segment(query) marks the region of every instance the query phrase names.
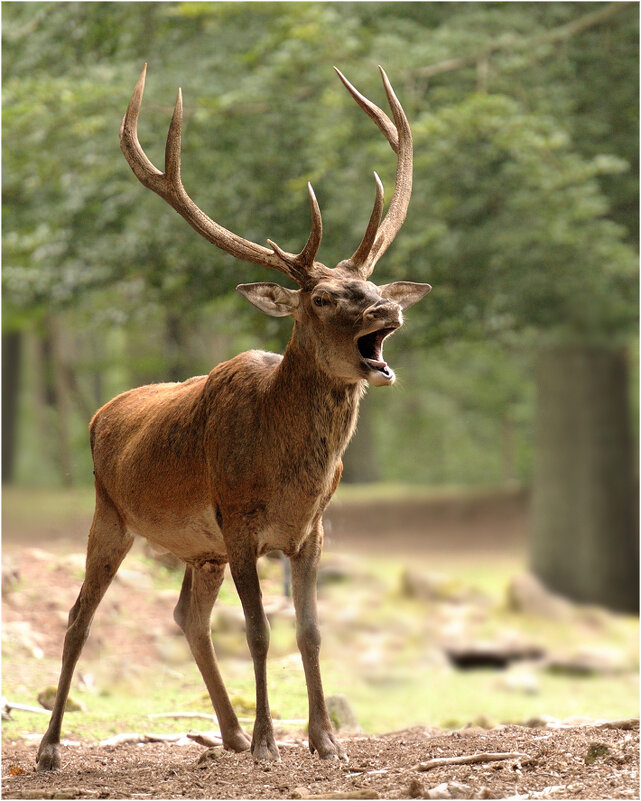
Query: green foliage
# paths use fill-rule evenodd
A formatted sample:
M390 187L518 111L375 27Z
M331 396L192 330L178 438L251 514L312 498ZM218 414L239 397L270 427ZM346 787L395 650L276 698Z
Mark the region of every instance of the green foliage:
M164 140L177 87L184 90L183 179L195 202L220 223L259 244L272 237L285 249L299 250L310 229L305 183L313 181L323 211L326 235L319 257L330 265L352 253L363 233L374 193L372 170L380 172L390 198L396 160L387 143L337 82L330 67L336 63L371 99L386 107L375 64L384 64L409 115L415 139L414 195L404 230L377 269L377 281L404 278L430 281L435 289L400 336L426 370L409 368L419 390L393 402L396 409L418 408L421 422L440 420L440 430L457 430L459 446L474 429L482 440L496 441L504 384L521 412L531 403L523 352L541 338L628 339L635 330L638 155L638 8L634 4L518 3L9 3L3 5L4 170L3 329L39 330L47 315L65 313L81 339L89 330L111 379L102 383L118 390L139 381L203 371L214 365L188 335L209 326L225 343L225 355L249 344L282 349L289 326L261 316L233 296L233 287L242 280L274 280L271 271L239 263L202 240L170 209L134 179L118 148L118 126L143 62L150 64L140 123L140 139L154 164L162 165ZM497 360L484 385L469 383L466 424L459 419L461 362L448 368L449 344L474 342L479 351L465 351L477 365ZM183 339L178 365L165 346L171 318L180 321ZM388 455L391 441L378 412L377 449ZM425 77L434 64L459 60L465 64ZM92 368L81 367L78 380L88 395ZM483 455L473 473L479 478L490 468ZM399 434L409 445L417 437L412 427ZM429 423L421 427L427 437L436 433Z
M398 370L399 379L392 393L369 393L367 403L375 422L378 462L385 466L384 476L387 480L420 484L499 485L506 481L516 480L527 483L531 474L532 413L534 402L530 358L520 350L510 350L494 342L482 344L450 341L424 349L414 348L402 353L402 343L390 343L385 352ZM408 327L417 323L415 314Z
M636 154L634 102L609 103L607 116L569 65L618 75L636 59L628 11L605 30L589 31L589 42L618 37L616 44L587 51L578 37L560 59L553 59L543 43L528 54L524 46L539 34L581 14L569 4L446 7L436 4L242 4L6 4L4 21L5 161L5 285L9 309L84 302L91 288L145 277L144 291L161 304L170 299L187 310L232 287L239 266L195 238L189 229L134 181L117 149L117 125L143 59L151 62L140 137L158 163L175 88L183 84L186 106L184 180L197 201L220 221L258 242L275 235L286 248L299 246L309 228L303 186L314 178L326 212L331 264L360 238L371 195L361 184L374 165L392 181L393 155L324 68L339 60L356 82L376 97L372 60L384 62L412 116L417 155L412 234L403 233L396 272L406 275L420 254L429 253L430 275L456 271L453 290L466 285L465 303L491 301L490 320L519 294L511 313L516 324L547 324L572 304L579 284L605 269L610 276L629 273L630 254L621 247L621 231L604 220L610 206L597 180L616 181ZM440 83L410 82L429 63L486 49L498 37L513 43L495 57L488 95L474 95L466 70L445 74ZM448 337L451 310L439 281L435 313ZM570 310L569 325L596 326L583 304ZM611 81L621 98L632 98L634 81ZM598 306L608 287L597 286L588 292ZM601 73L599 100L609 96ZM618 152L608 136L617 129ZM577 86L584 103L573 100ZM464 315L457 328L470 325Z
M604 155L587 162L571 150L567 134L552 119L525 113L516 101L501 95L476 95L462 102L421 116L414 126L418 156L417 169L423 177L418 202L414 203L409 234L400 241L402 260L411 263L427 252L428 262L421 272L437 285L430 311L441 325L435 328L430 320L431 335L451 337L498 337L527 327L584 337L630 332L635 316L636 257L624 240L624 230L606 216L609 207L596 179L599 175L620 172L628 167L621 159Z

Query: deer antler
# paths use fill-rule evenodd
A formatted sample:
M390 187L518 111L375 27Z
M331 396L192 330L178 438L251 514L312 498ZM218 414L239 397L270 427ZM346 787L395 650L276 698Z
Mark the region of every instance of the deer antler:
M171 206L200 234L213 244L237 258L270 267L286 274L303 287L314 271L314 260L320 244L322 233L322 222L320 210L311 185L308 185L312 217L312 229L306 245L299 254L287 253L268 240L272 251L239 236L210 219L191 199L182 185L180 170L182 111L182 94L180 88L166 141L164 173L157 169L147 157L138 141L137 124L144 91L147 64L145 64L136 85L121 125L120 134L121 149L134 173L143 185L155 192Z
M405 220L411 194L413 161L411 132L407 118L383 68L379 67L388 100L394 119L394 124L381 109L361 94L336 67L334 68L342 82L360 107L371 117L384 134L398 158L394 193L386 215L381 224L383 204L383 188L378 176L374 173L377 187L375 203L366 232L358 248L351 258L341 262L340 266L353 270L363 278L370 277L377 262L392 242Z
M142 184L159 195L171 206L200 234L219 248L240 259L270 267L286 274L301 286L305 286L323 266L314 262L322 238L322 217L312 186L308 183L312 222L312 228L306 244L299 254L289 254L269 239L270 250L241 237L212 220L193 202L183 187L180 174L181 134L183 106L180 88L166 141L164 173L157 169L147 157L138 141L137 126L144 90L147 64L145 64L134 90L120 129L121 148L132 170ZM351 258L341 262L338 266L352 270L364 279L370 276L377 262L391 243L404 222L412 190L412 140L408 120L383 69L379 66L388 101L394 117L394 124L381 109L366 98L335 68L340 79L361 108L372 118L384 134L398 158L394 193L386 215L383 220L383 187L378 175L374 173L376 184L375 204L363 239Z

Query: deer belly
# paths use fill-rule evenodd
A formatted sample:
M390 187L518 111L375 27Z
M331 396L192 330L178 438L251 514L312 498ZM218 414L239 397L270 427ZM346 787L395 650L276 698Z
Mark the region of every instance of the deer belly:
M128 528L131 532L147 539L153 546L169 551L188 564L200 566L209 561L227 562L227 553L223 538L212 507L208 507L187 515L167 515L153 521L145 520L128 519Z

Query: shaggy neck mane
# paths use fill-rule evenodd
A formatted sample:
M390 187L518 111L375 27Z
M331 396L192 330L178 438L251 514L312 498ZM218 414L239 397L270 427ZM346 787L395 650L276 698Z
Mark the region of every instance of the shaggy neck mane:
M306 347L295 326L283 358L276 370L269 398L278 407L280 416L298 435L295 439L304 438L301 443L332 461L341 457L353 434L357 420L360 400L368 387L365 381L349 383L327 373L320 365L313 350Z

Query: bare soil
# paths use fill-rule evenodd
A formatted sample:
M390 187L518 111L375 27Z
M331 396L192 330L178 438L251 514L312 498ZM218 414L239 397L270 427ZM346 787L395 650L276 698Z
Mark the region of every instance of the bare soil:
M12 743L4 748L2 773L4 798L214 798L218 799L359 798L512 798L607 799L637 798L639 794L638 763L638 731L584 727L549 730L512 726L486 731L473 728L448 733L418 728L380 736L342 739L350 762L322 761L309 753L305 742L293 740L281 748L281 762L257 765L247 752L240 755L226 752L205 766L197 762L205 747L195 744L180 746L164 743L128 744L110 747L87 744L63 748L63 766L60 772L45 774L34 771L36 744ZM416 767L427 759L475 754L482 752L519 752L526 756L500 761L437 767L424 773ZM590 753L599 754L590 762ZM442 794L433 794L437 786Z

